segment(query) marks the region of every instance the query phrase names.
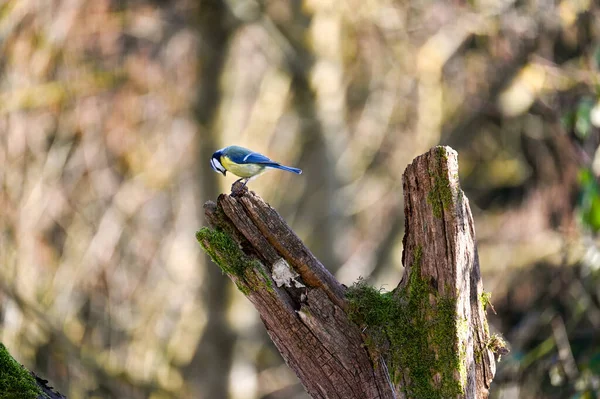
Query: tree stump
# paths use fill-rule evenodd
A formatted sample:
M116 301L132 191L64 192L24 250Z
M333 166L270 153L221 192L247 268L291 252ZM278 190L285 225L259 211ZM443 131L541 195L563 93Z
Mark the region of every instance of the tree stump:
M232 280L257 309L269 335L287 363L313 398L479 398L486 398L495 370L495 354L504 351L502 342L489 334L485 313L488 297L482 288L473 221L468 202L459 186L457 155L450 147L435 147L425 154L417 157L404 173L405 230L403 260L406 272L397 287L392 292L382 292L359 281L348 289L339 283L300 240L276 211L246 187L234 186L232 195L220 194L216 204L210 201L205 204L205 213L210 226L197 231L197 239L213 260Z

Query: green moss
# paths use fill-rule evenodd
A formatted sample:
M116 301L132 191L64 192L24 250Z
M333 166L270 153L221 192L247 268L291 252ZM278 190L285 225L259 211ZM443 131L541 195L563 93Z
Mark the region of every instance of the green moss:
M10 355L8 351L4 345L0 343L0 399L23 399L45 397L45 396L37 385L32 375Z
M246 297L250 292L250 287L247 285L238 280L234 280L234 282L241 293L242 292Z
M458 367L461 387L465 387L467 383L467 345L469 329L468 321L465 317L457 321L457 327L458 337L460 337L460 341L459 356L458 360L459 362Z
M432 190L428 193L427 200L428 204L432 207L433 213L436 218L441 218L444 210L448 210L452 207L454 196L448 177L445 173L439 174L430 169L429 173L434 179L434 184ZM447 155L444 147L437 147L436 151L437 161L436 170L444 170L444 166L447 162Z
M384 292L369 286L361 279L347 291L350 318L364 329L366 336L365 343L374 361L383 355L392 381L397 385L404 376L410 381L405 387L407 396L418 398L450 398L462 394L466 383L466 346L456 347L454 339L458 334L465 334L465 343L468 326L466 320L456 320L456 299L439 295L432 287L430 283L421 277L420 264L422 251L419 246L415 252L415 260L412 266L408 284L403 290L395 295L391 292Z
M497 355L501 356L502 355L508 353L508 350L506 341L498 334L492 334L489 339L487 346L491 351Z
M196 233L196 238L204 250L221 269L225 273L230 276L237 286L240 291L247 296L251 290L255 290L264 288L273 291L271 278L267 274L262 265L256 260L245 255L238 245L229 234L221 230L204 227Z
M205 227L196 233L196 238L206 253L210 256L214 263L218 265L224 273L231 275L242 277L248 264L243 253L236 242L232 239L230 235L220 230L215 230Z
M256 268L262 276L262 280L266 289L271 292L274 292L273 287L273 283L271 278L267 273L262 265L257 265L258 267Z
M488 306L492 306L492 310L493 310L495 314L495 310L491 304L491 299L492 293L490 292L483 291L480 295L479 301L484 313L486 312ZM483 326L484 328L485 336L489 336L489 327L488 325L487 318L484 318L484 322Z
M483 353L482 349L478 348L474 348L474 357L476 364L481 364L481 363L483 360Z
M492 294L493 293L484 291L480 294L480 300L481 306L483 307L484 313L487 309L487 307L490 303L490 301Z

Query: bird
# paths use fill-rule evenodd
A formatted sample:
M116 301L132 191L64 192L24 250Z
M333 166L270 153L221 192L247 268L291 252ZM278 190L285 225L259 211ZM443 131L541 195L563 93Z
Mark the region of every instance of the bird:
M282 165L272 160L266 156L243 147L233 145L220 149L213 153L210 161L212 169L216 172L222 173L225 177L227 172L229 172L239 177L234 183L232 187L237 183L244 180L243 187L252 179L256 177L268 169L279 169L297 174L301 174L303 170L296 168Z

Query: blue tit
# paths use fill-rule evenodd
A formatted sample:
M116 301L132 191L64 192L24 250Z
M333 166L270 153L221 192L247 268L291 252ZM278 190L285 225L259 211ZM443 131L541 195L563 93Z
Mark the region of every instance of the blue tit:
M235 182L245 180L244 185L250 180L261 174L269 168L279 169L299 174L303 173L301 169L285 166L278 163L261 154L239 146L229 146L215 152L212 156L210 162L214 171L222 173L225 177L227 170L240 178Z

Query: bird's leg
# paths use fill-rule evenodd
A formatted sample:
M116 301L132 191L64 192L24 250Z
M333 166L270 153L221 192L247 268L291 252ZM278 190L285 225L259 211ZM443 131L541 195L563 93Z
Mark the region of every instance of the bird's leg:
M245 188L247 183L249 179L247 178L240 178L233 183L231 189L232 193L234 193L241 189ZM244 180L244 183L240 185L237 184Z

